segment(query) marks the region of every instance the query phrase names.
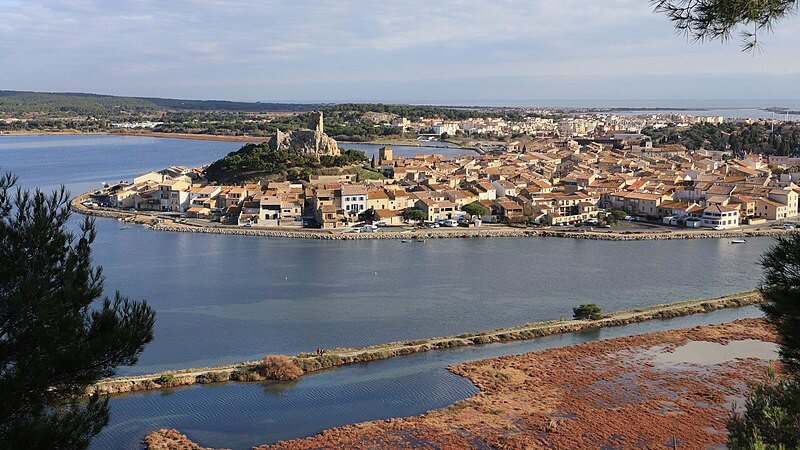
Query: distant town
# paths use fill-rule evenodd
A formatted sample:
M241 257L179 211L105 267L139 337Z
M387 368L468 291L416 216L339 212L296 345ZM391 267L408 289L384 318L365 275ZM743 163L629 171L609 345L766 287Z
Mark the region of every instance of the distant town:
M798 216L800 157L751 154L734 157L733 152L703 149L691 150L680 144L657 145L640 129L687 126L696 122L723 122L721 117L662 116L654 115L631 117L612 115L529 120L512 124L500 119L395 119L397 126L418 129L421 138L463 133L504 133L512 129L536 136L516 141L482 154L447 157L435 154L419 154L410 158L394 156L391 146L385 146L363 167L372 175L364 179L360 172L331 175L312 175L306 180L257 179L235 184L212 183L205 177L204 169L177 166L144 174L93 193L87 202L96 206L161 214L165 217L193 219L243 227L294 228L318 228L356 232L375 231L384 226L479 227L487 223L557 227L582 226L610 228L621 222L653 223L661 226L726 230L746 226L790 221ZM339 154L337 143L325 135L320 112L310 126L317 129L280 133L270 141L275 148L300 143L296 150L316 155L322 142L325 155Z

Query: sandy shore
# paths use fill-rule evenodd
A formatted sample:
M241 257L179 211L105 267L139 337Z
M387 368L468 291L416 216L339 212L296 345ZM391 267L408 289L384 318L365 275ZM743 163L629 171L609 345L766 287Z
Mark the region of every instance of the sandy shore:
M593 342L574 346L462 364L449 370L471 380L481 390L477 395L446 408L415 417L367 422L328 430L313 437L280 442L260 449L365 448L558 448L583 449L612 448L668 448L674 439L679 448L711 448L726 443L725 422L730 413L731 399L742 399L747 393L749 384L763 380L768 362L762 354L738 358L732 356L718 363L662 362L661 358L677 355L683 344L702 341L726 345L746 340L775 342L775 335L762 319L746 319L731 323ZM145 438L146 447L152 450L202 448L175 430L159 430ZM720 346L716 353L725 353L727 347Z

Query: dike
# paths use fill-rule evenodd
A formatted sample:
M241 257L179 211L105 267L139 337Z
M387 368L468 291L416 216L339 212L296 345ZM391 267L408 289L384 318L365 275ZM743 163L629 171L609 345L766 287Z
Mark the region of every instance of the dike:
M560 320L535 323L477 333L467 333L456 336L393 342L361 348L341 348L325 350L322 355L303 353L290 358L305 374L345 365L380 360L434 350L466 346L535 339L540 337L577 332L606 327L615 327L652 320L679 317L725 309L742 307L762 303L762 298L758 292L750 291L714 298L691 300L611 313L598 320ZM260 370L260 361L248 361L241 363L209 368L178 370L146 375L114 378L103 380L88 388L86 394L112 395L130 392L161 389L191 385L236 381L247 382L264 380Z

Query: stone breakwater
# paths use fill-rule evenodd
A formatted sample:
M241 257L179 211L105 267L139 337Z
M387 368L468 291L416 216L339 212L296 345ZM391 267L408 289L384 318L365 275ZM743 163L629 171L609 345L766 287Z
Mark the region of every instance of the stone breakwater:
M658 319L664 319L758 304L763 300L759 293L752 291L715 298L692 300L612 313L598 320L562 320L541 322L477 333L467 333L456 336L394 342L361 348L342 348L326 350L322 355L303 353L290 358L305 374L345 365L387 359L393 357L449 348L533 339L558 334L570 333L605 327L614 327ZM111 395L129 392L160 389L197 384L202 384L232 381L260 381L265 379L261 373L259 360L210 368L178 370L138 376L113 378L101 381L87 389L87 394Z
M265 230L250 228L234 228L187 226L161 223L149 227L155 231L164 231L274 237L327 240L436 239L459 238L504 237L546 237L597 240L624 241L702 239L711 239L784 236L795 232L794 230L777 229L755 230L675 232L636 233L616 233L580 232L528 229L518 229L511 227L500 229L463 229L427 231L400 232L348 233L307 230L300 231L288 230Z

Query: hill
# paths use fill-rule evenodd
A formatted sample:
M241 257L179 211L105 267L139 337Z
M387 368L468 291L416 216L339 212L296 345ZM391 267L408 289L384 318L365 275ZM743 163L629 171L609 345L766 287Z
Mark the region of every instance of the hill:
M238 102L215 100L188 100L150 97L132 97L79 93L55 93L16 91L0 91L0 114L12 116L35 116L60 117L71 116L113 118L128 116L149 116L162 114L168 111L220 111L243 112L305 112L317 109L323 105L280 103Z
M340 155L316 155L302 152L297 150L284 148L271 148L267 142L260 144L248 144L237 150L214 162L206 169L205 174L209 181L224 183L235 183L266 178L297 180L308 180L311 174L327 174L340 173L339 169L350 167L357 167L368 160L362 151L354 150L343 150Z

